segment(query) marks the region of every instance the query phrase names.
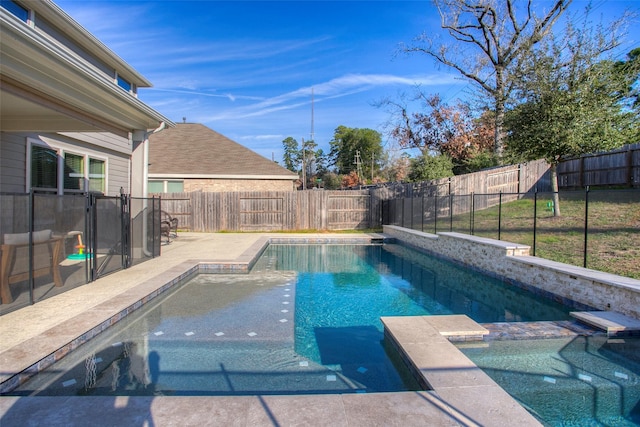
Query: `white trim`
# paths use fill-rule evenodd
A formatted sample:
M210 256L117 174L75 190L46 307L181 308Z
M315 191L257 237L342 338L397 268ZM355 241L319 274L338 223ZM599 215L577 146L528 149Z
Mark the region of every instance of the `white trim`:
M253 175L211 174L161 174L157 173L153 174L148 174L148 179L153 179L157 180L164 179L225 179L248 180L290 180L288 181L299 179L297 175L284 176L282 175Z

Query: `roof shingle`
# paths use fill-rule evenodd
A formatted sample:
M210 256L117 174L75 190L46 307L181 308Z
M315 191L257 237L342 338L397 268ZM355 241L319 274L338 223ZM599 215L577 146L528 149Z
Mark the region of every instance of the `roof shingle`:
M149 155L149 174L220 175L272 176L277 175L290 177L296 179L297 175L221 134L201 124L185 123L178 123L175 127L166 129L150 136Z

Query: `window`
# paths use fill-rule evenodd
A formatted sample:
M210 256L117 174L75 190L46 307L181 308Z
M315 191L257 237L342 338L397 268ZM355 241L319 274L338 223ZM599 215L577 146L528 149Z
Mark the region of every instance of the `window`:
M105 193L107 185L107 160L93 157L87 154L68 152L58 147L45 146L40 140L28 138L28 148L27 152L29 157L27 161L30 168L28 172L29 180L26 191L30 190L52 192L59 194L67 192L92 192Z
M148 180L147 193L163 193L184 192L184 182L181 180Z
M89 192L98 192L103 193L105 192L106 170L106 165L104 160L89 158Z
M164 181L148 181L148 185L147 189L148 193L163 193L164 191Z
M15 2L11 0L1 0L0 5L14 15L26 23L28 21L29 11L25 8Z
M167 181L167 190L166 192L170 193L179 192L183 192L184 184L183 186L183 181Z
M65 153L64 172L64 190L74 190L85 191L85 182L84 165L85 161L83 156L69 153Z
M129 92L131 92L132 86L130 82L119 76L117 78L117 84L122 88Z
M31 161L30 165L31 169L31 187L33 188L51 190L57 190L58 186L58 154L56 150L51 148L41 146L33 144L35 145L31 145Z

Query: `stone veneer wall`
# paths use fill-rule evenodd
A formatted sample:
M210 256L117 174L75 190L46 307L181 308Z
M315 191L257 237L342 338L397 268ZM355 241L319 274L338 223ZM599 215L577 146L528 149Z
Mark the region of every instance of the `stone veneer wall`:
M409 245L468 266L509 282L540 290L557 300L574 302L599 310L609 310L619 312L640 320L640 280L634 279L552 261L537 257L529 256L529 246L452 232L430 234L391 225L384 225L384 234Z

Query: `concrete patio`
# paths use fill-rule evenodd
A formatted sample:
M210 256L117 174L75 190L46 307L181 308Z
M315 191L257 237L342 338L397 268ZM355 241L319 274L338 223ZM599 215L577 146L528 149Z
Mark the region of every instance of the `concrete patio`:
M400 426L539 425L537 421L504 392L500 393L484 377L480 383L419 392L282 396L198 397L0 397L0 422L1 426L58 425L189 425L280 425L347 426L396 425ZM0 374L3 382L57 352L70 351L69 343L92 328L112 318L201 262L235 268L246 267L262 249L268 238L281 239L295 238L309 241L328 239L346 240L380 238L380 235L334 234L213 234L182 233L170 244L162 247L162 256L102 278L39 303L0 317ZM408 332L396 337L399 346L410 345L413 356L427 360L435 358L439 369L448 368L468 376L470 366L457 357L452 358L443 341L438 339L438 351L420 356L420 345L429 346L419 329L401 328ZM496 391L486 395L487 387Z

